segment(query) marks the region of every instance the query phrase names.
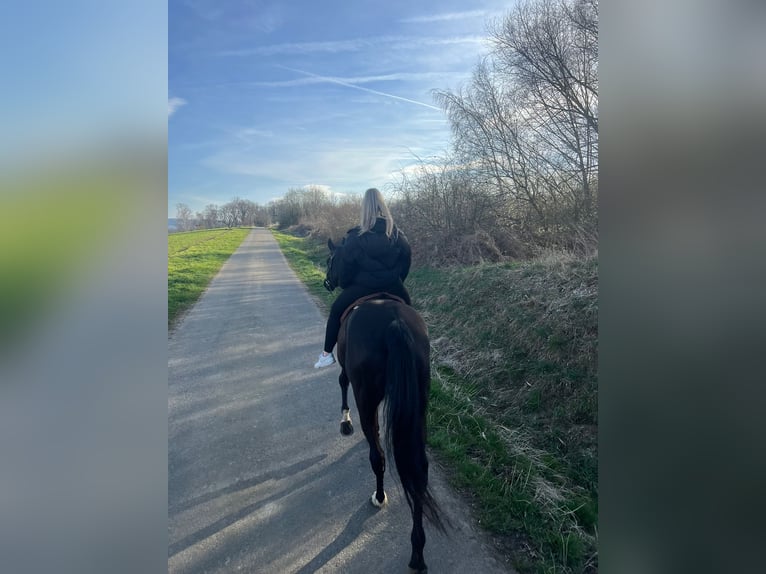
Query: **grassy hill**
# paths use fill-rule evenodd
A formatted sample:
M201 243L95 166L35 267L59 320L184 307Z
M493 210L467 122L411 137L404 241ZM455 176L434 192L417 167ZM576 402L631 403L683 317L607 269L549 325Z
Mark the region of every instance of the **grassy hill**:
M582 260L558 256L522 264L500 264L436 270L416 269L408 281L414 304L423 314L431 332L435 376L430 425L431 443L450 463L454 473L452 482L475 497L480 521L489 530L502 536L518 567L524 571L595 571L598 500L597 439L597 259Z

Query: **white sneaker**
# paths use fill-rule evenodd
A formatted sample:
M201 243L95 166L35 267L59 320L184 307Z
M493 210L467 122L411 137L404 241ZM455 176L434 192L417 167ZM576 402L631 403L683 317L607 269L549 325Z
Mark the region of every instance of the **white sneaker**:
M332 353L326 354L328 355L320 354L318 359L313 368L319 368L323 367L328 366L336 362L334 357Z

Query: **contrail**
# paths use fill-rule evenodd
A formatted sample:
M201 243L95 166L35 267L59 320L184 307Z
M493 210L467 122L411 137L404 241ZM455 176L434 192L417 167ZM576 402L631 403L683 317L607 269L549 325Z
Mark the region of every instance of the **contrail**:
M280 65L276 65L276 67L313 77L329 82L338 84L347 87L399 100L418 105L433 109L438 111L442 111L441 108L422 102L383 92L363 87L332 78L297 69L292 68Z

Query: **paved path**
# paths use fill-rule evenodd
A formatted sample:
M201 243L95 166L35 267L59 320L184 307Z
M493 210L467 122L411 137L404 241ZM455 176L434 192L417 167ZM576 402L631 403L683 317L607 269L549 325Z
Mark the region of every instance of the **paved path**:
M345 437L339 434L340 400L337 365L317 371L312 367L323 341L324 318L288 265L269 232L256 228L226 263L202 297L169 337L169 483L168 488L169 572L326 573L408 573L410 514L392 467L386 476L390 505L379 511L368 502L375 485L366 444L358 424L354 436ZM433 489L453 526L448 538L426 525L425 557L431 573L511 573L493 557L483 537L470 526L465 505L453 496L439 472L432 472ZM352 419L358 421L352 399Z

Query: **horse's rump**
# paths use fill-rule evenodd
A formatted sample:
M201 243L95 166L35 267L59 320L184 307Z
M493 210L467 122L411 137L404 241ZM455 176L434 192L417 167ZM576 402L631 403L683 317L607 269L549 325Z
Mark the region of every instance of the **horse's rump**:
M381 291L360 297L352 303L345 309L340 318L340 324L342 325L349 314L365 302L371 300L393 300L405 304L407 303L400 297L391 293Z
M394 295L386 294L389 298L385 299L365 297L352 304L344 313L338 340L338 359L341 365L349 371L356 370L361 362L367 363L369 368L385 369L386 331L391 323L398 320L408 327L413 337L413 346L419 370L430 369L430 345L427 328L421 316L411 307ZM354 340L354 345L348 350L348 340Z

